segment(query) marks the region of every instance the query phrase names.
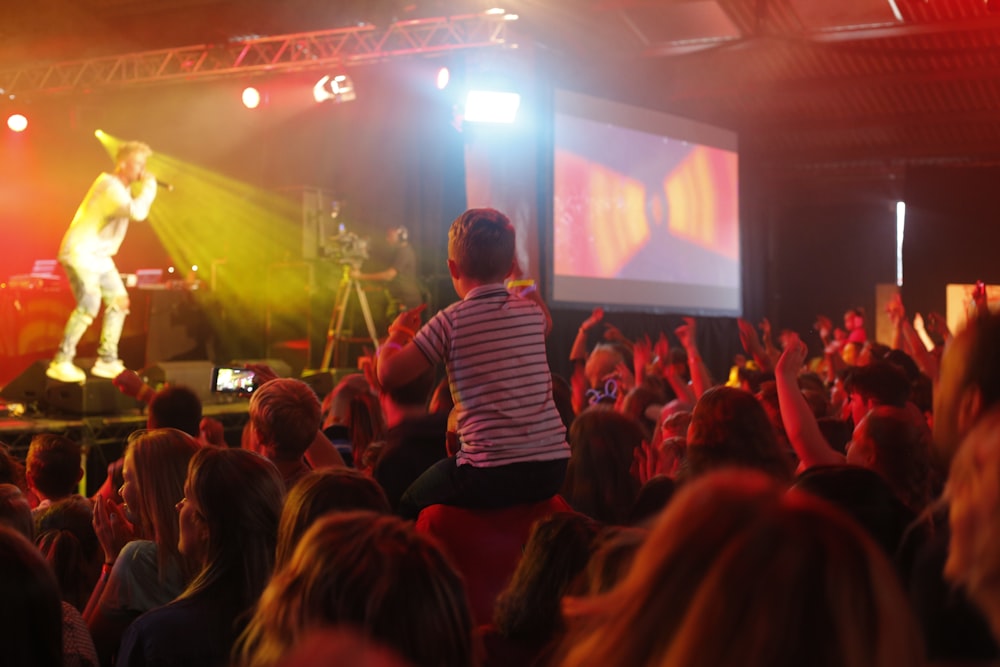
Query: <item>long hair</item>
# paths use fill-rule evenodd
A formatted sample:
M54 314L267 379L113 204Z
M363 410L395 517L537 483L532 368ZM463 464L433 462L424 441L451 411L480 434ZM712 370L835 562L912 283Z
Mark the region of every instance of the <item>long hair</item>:
M805 664L821 667L899 667L923 665L923 648L920 633L891 563L859 526L822 500L793 491L728 544L697 592L662 666L693 667L794 667Z
M275 568L279 569L289 560L303 533L323 515L336 511L367 510L388 514L391 510L384 491L373 479L355 470L344 468L338 468L310 472L301 478L287 494L280 518L275 563Z
M157 546L158 571L162 577L167 571L171 562L183 564L184 560L178 550L179 529L176 505L184 496L184 484L189 462L200 448L198 441L182 431L170 428L136 431L129 438L124 460L135 478L137 506L127 508L141 538L154 540Z
M237 619L254 605L270 576L273 568L279 518L284 494L283 482L275 466L263 456L241 449L202 448L192 459L189 466L187 484L188 493L197 504L207 527L208 539L203 567L180 597L209 596L232 618Z
M474 664L472 621L462 581L438 547L426 537L416 532L412 525L396 517L365 512L351 512L324 516L306 532L289 562L272 579L234 653L240 665L260 667L273 665L312 629L325 626L352 626L367 636L395 650L417 667L467 667Z
M781 481L790 482L792 477L791 458L780 447L771 423L764 409L753 395L742 390L724 386L719 386L706 391L696 404L688 431L686 455L680 475L684 482L709 471L727 467L751 468L767 473Z
M593 601L583 610L592 614L586 633L568 646L562 666L590 664L779 667L807 664L834 667L886 667L923 665L922 644L918 628L889 561L859 527L824 501L794 491L786 494L782 485L757 471L726 471L706 476L682 489L637 555L632 571L619 588Z
M59 591L55 578L40 553L24 536L7 526L0 525L0 588L4 600L0 607L0 627L3 633L2 655L5 664L38 667L59 667L63 664L62 613Z
M657 664L669 645L699 584L709 570L715 556L738 531L751 522L761 506L778 503L778 495L771 480L743 471L727 470L682 487L657 520L642 547L638 550L628 575L607 594L574 600L573 617L566 619L570 629L563 647L563 667L610 664L633 665Z
M586 568L598 530L598 524L585 516L574 513L558 513L539 520L533 525L521 558L508 586L498 597L495 608L494 623L501 635L508 638L530 641L547 641L563 628L560 613L560 600L570 585Z
M583 411L574 421L569 432L571 454L561 494L576 510L601 521L614 524L624 524L639 491L639 482L630 472L636 448L641 446L643 439L642 428L635 420L607 408L596 407Z
M80 496L71 496L54 503L42 511L36 518L37 534L35 542L55 574L60 588L62 599L82 612L99 577L101 548L92 524L92 506L89 500Z

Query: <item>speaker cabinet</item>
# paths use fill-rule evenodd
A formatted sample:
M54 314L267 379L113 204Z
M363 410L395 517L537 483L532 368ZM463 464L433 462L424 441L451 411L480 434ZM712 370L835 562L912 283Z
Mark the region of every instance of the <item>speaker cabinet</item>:
M50 410L61 413L80 416L99 415L114 415L138 409L139 403L134 399L123 394L115 387L110 379L88 377L84 383L76 384L53 382L46 388L46 401Z

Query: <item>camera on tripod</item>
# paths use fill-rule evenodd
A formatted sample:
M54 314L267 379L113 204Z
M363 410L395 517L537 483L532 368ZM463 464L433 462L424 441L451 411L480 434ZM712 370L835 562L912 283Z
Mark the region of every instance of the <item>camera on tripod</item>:
M345 226L341 224L337 235L329 237L323 247L324 256L339 263L348 265L358 269L364 261L369 258L369 240L361 237L355 233L346 231Z

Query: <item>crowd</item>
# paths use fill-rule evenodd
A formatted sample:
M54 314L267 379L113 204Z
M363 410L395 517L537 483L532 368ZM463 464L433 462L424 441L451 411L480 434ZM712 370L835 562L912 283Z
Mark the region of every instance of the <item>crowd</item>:
M597 309L584 320L572 347L573 377L553 377L545 355L550 313L514 259L514 227L497 211L473 208L452 223L448 267L461 300L424 320L419 308L401 312L365 372L344 379L322 401L306 383L257 369L265 381L252 395L242 445L228 448L191 391L175 386L155 392L127 370L116 379L119 388L148 402L148 429L135 433L94 498L80 497L81 444L57 434L36 435L24 462L0 455L0 630L3 665L190 665L251 667L325 664L448 667L619 665L895 666L989 664L999 659L1000 619L1000 324L980 293L961 332L933 329L934 346L925 345L898 299L889 310L895 334L889 347L868 340L862 311L848 311L842 330L823 317L816 322L823 353L811 359L803 335L739 321L743 347L727 379L717 383L700 357L697 321L688 317L677 330L628 340ZM588 335L603 328L601 342L588 350Z

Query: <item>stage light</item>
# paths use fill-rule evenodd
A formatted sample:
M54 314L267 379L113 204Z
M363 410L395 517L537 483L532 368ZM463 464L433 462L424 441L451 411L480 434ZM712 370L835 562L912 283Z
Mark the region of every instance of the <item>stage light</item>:
M436 81L436 85L439 90L444 90L448 85L450 81L450 70L446 67L442 67L437 71Z
M95 137L99 139L99 140L103 138L105 135L104 131L100 129L96 129L94 133Z
M520 95L516 93L491 91L472 90L467 93L464 117L465 122L512 123L516 120L517 113L520 103Z
M494 7L484 11L488 15L502 15L506 13L505 9L498 7Z
M27 118L21 114L11 114L6 121L9 129L15 132L22 132L27 128L28 122Z
M249 86L244 89L242 93L242 101L244 106L248 109L255 109L260 105L261 99L261 94L255 87Z
M349 76L343 75L338 75L332 78L325 74L315 85L313 91L314 99L319 103L329 100L332 100L338 103L352 101L356 99L356 95L353 82Z

